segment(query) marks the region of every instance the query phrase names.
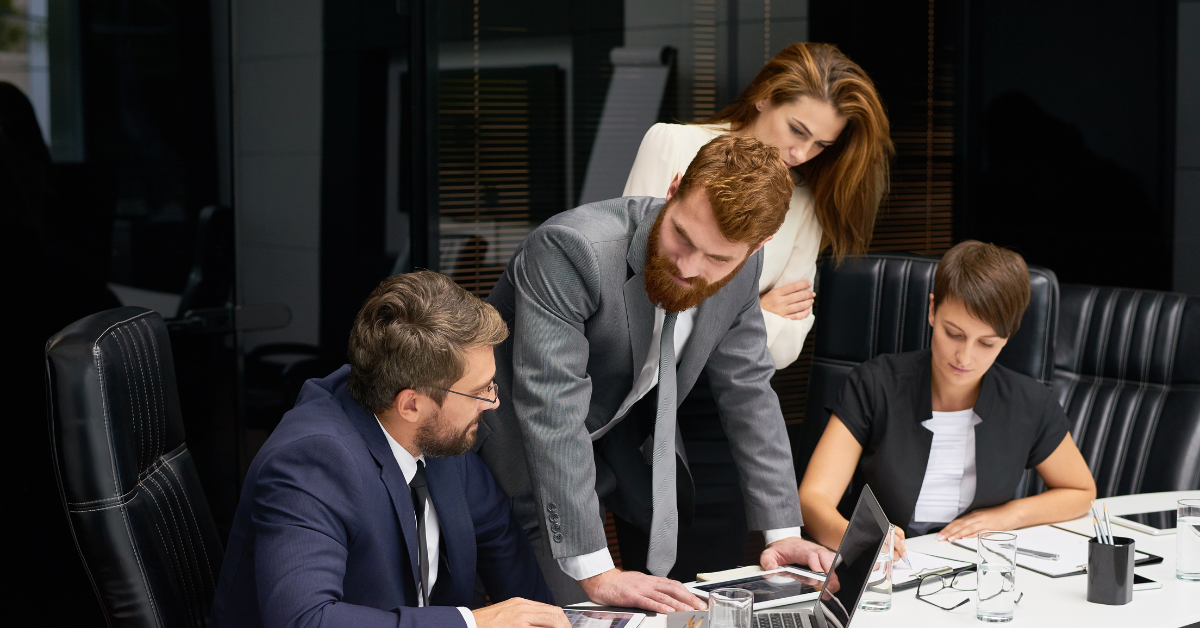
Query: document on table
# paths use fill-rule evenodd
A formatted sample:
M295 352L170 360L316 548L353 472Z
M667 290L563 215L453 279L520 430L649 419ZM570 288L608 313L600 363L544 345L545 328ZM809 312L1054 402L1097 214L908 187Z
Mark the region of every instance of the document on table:
M967 561L949 559L913 551L909 551L907 557L912 566L911 570L898 560L893 562L892 577L893 587L899 587L911 583L923 576L938 573L950 573L973 564Z
M1048 525L1043 525L1011 532L1016 535L1018 548L1058 555L1057 561L1018 553L1015 558L1018 565L1050 577L1057 577L1085 573L1088 561L1088 545L1089 537ZM976 552L976 537L955 540L955 544ZM1150 558L1148 554L1138 551L1136 560Z
M646 615L639 613L593 611L582 609L563 609L571 626L575 628L637 628Z

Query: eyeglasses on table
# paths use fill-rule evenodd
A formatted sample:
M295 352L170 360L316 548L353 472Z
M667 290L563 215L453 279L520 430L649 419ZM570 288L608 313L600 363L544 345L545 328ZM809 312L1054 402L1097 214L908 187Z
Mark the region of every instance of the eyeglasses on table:
M977 590L977 575L975 570L959 572L953 575L943 574L934 574L923 576L918 585L916 598L943 610L951 611L971 601L970 595L951 605L949 601L944 603L937 599L930 599L930 597L946 589L951 589L964 592L973 592ZM1019 603L1023 596L1023 592L1018 592L1015 603ZM999 595L1004 592L999 592L983 600L983 602Z

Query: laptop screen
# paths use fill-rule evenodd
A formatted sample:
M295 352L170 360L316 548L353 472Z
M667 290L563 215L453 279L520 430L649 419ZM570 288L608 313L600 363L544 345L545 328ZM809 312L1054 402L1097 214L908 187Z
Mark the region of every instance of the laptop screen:
M829 573L814 616L819 626L823 628L848 628L889 531L891 526L869 487L864 486Z

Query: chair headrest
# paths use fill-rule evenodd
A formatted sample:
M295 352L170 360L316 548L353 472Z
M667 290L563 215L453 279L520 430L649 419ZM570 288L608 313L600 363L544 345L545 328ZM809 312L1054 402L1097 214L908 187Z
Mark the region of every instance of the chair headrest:
M1163 385L1200 384L1200 297L1160 291L1127 289L1077 284L1062 284L1062 304L1057 334L1056 367L1075 374Z
M137 483L140 477L159 457L184 443L184 432L175 381L174 363L166 327L159 313L139 307L124 307L101 312L76 321L51 338L46 344L46 366L54 394L49 400L51 429L55 432L55 446L66 450L91 452L91 457L57 455L61 473L69 474L72 480L63 483L70 504L109 499L128 493ZM113 416L132 416L133 421L113 421Z
M829 257L821 260L817 312L822 322L816 338L815 356L860 364L880 354L918 350L930 346L931 332L928 323L928 296L933 290L934 274L941 257L904 253L873 253L846 259L839 268ZM1058 288L1057 279L1052 271L1030 264L1031 299L1020 328L1001 352L996 362L1046 383L1052 379Z

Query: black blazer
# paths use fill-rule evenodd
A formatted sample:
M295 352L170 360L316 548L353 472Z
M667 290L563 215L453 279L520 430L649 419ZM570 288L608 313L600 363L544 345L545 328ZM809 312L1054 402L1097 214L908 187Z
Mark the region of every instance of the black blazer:
M910 525L927 467L933 434L920 423L932 418L930 349L897 354L883 354L858 366L850 375L837 401L825 409L838 417L863 448L849 495L857 495L863 482L871 487L891 522L911 534ZM1068 419L1048 388L1029 377L996 363L983 375L982 388L974 410L982 421L975 428L977 482L974 498L967 511L999 505L1012 499L1025 469L1036 467L1056 449L1069 431Z

